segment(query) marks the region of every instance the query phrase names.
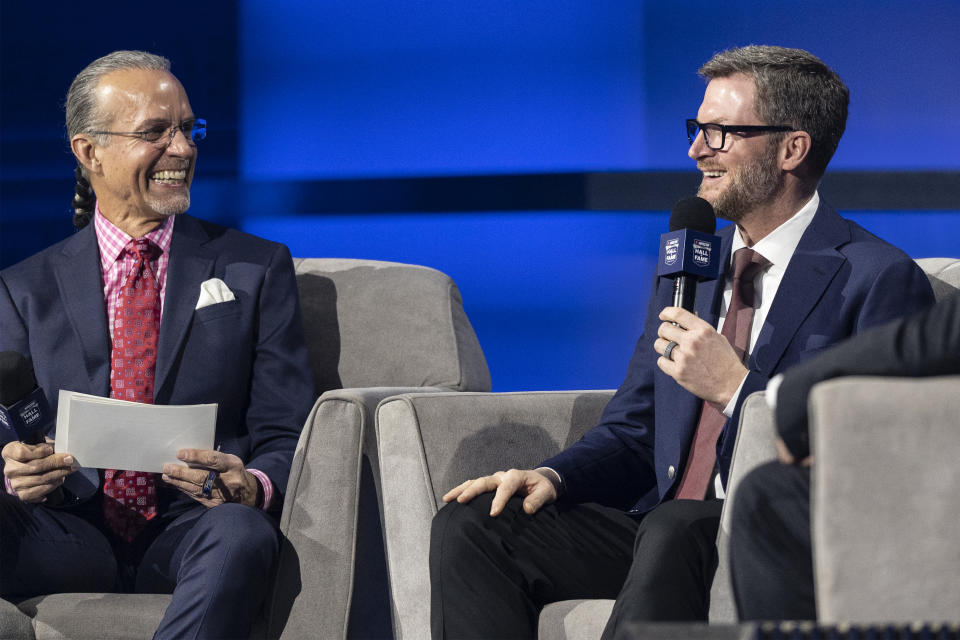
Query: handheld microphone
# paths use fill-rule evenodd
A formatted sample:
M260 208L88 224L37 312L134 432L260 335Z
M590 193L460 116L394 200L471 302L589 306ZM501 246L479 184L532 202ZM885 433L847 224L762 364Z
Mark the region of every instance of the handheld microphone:
M720 249L720 238L714 234L716 226L715 214L710 203L698 196L679 200L672 208L669 225L669 232L661 235L657 275L673 279L673 305L694 312L697 282L716 279L719 275Z
M1 351L0 356L0 428L0 443L15 439L27 444L39 444L45 441L46 428L54 417L43 391L38 385L31 362L20 353L13 351ZM88 498L96 492L100 480L96 469L81 468L66 477L60 491L52 493L48 504L55 505Z
M0 355L0 425L9 431L7 435L27 444L38 444L44 442L45 429L53 416L43 391L37 384L33 368L29 360L16 351L2 351Z

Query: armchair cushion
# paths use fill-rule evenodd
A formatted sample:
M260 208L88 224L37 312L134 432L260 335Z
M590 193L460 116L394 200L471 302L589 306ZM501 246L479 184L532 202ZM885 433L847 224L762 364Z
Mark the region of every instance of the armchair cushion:
M0 638L4 638L28 640L33 640L35 636L32 625L31 618L14 604L4 599L0 599Z
M21 602L19 606L20 610L32 617L36 640L134 640L140 638L147 640L152 637L171 599L169 595L155 594L70 593L42 596Z
M547 605L540 614L538 634L538 640L598 640L609 618L614 600L568 600ZM755 625L691 623L645 622L628 624L618 633L618 637L624 637L633 640L747 640L755 637Z
M567 600L548 604L541 612L538 622L538 640L597 640L605 627L612 610L614 601L609 599L583 599L581 600Z

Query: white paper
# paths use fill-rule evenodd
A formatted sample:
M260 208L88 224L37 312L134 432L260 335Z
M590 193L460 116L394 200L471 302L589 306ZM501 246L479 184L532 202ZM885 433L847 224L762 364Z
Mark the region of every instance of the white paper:
M177 451L184 448L213 449L217 404L183 405L156 405L124 401L61 390L59 396L55 449L59 453L70 453L81 467L117 469L160 473L164 463L183 464L176 457Z

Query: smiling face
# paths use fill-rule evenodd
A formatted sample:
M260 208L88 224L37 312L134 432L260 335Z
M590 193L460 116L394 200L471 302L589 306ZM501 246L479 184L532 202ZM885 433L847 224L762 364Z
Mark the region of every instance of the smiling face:
M748 135L728 132L723 149L715 150L708 148L701 132L691 145L688 155L695 160L704 177L697 194L711 203L718 217L738 222L755 209L771 201L783 187L783 176L778 163L778 145L771 144L768 135ZM713 79L708 84L697 117L698 122L732 125L763 125L754 112L755 86L752 78L744 73Z
M120 227L155 227L167 216L185 212L190 206L190 191L196 159L196 149L179 130L171 141L165 135L160 142L152 143L136 137L108 135L105 145L94 144L93 161L87 168L102 213ZM107 131L123 132L143 131L159 126L168 128L194 118L186 93L177 79L168 72L142 69L125 69L104 75L97 87L96 92L100 113L109 114L104 127Z

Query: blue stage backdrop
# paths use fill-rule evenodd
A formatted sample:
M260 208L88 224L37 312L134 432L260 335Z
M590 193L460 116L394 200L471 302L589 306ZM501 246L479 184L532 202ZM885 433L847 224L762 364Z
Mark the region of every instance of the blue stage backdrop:
M244 229L286 243L295 256L369 258L421 264L447 272L459 285L466 310L483 347L496 390L611 388L619 385L643 325L660 234L668 230L667 212L606 212L552 211L548 212L488 212L443 214L298 217L268 216L247 218ZM842 212L882 237L901 246L914 257L956 256L960 211L948 212Z
M696 113L704 87L695 70L717 50L762 42L807 48L831 64L851 87L850 121L830 171L839 178L828 198L869 229L918 256L960 256L960 127L960 3L955 0L732 0L722 3L699 0L500 0L436 2L425 0L205 0L177 18L158 19L155 6L109 0L95 4L0 2L0 267L7 266L70 234L73 161L64 140L62 100L72 76L91 59L118 48L144 48L170 57L198 115L208 119L210 134L200 150L192 213L287 243L295 255L370 258L423 264L443 270L457 281L491 367L494 389L608 388L619 384L645 316L657 238L667 227L667 211L677 196L691 194L697 183L682 123Z
M695 71L718 50L751 43L804 47L826 60L848 83L852 95L849 127L832 165L833 170L959 168L960 127L950 126L960 118L960 3L955 0L731 0L721 3L704 0L545 0L461 2L374 0L340 2L246 0L241 17L242 174L251 179L346 177L557 171L690 170L683 120L696 114L704 86Z

